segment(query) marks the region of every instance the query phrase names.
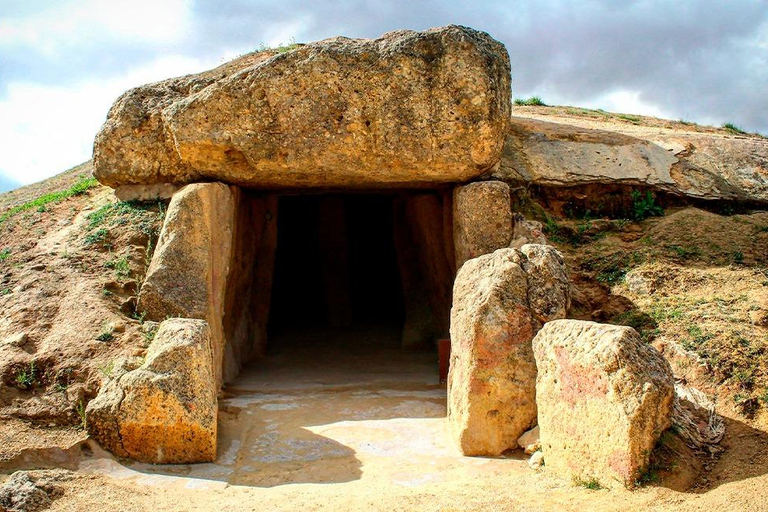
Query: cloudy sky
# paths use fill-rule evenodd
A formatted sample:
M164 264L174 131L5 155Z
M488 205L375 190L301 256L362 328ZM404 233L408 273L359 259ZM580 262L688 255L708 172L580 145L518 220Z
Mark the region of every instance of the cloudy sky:
M127 88L173 76L204 70L263 45L310 41L338 35L373 37L397 28L421 29L449 24L463 24L486 31L507 45L512 63L514 96L540 95L547 103L577 105L615 111L654 115L718 125L730 121L747 130L768 133L768 0L547 0L535 1L499 0L312 0L0 0L0 191L40 180L91 158L92 142L113 100Z

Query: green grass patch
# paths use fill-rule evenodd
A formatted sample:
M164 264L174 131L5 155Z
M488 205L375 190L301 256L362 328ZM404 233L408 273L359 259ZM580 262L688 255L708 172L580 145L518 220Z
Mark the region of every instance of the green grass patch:
M746 132L741 128L733 123L727 122L722 125L722 128L733 134L745 134L748 132Z
M106 342L114 340L114 335L113 330L110 325L104 324L102 327L102 331L97 335L96 340L102 342Z
M0 262L2 262L6 260L10 257L11 253L11 249L7 248L0 251Z
M633 124L639 125L641 122L641 118L637 116L626 114L617 114L616 117L623 120L627 121Z
M688 246L670 245L666 245L665 248L673 252L675 257L685 260L692 259L700 257L702 253L701 249L697 246Z
M542 100L540 96L532 96L526 99L520 98L516 98L514 101L515 105L524 106L547 106Z
M46 204L57 203L74 196L79 195L98 185L98 181L94 178L82 178L70 187L64 190L43 195L35 199L14 207L0 215L0 224L17 214L31 209L35 209L39 211L45 211Z
M291 38L290 42L286 44L282 43L275 47L271 47L262 42L259 46L258 49L259 52L269 51L278 53L279 54L285 53L296 49L302 46L302 44L296 42L295 38Z

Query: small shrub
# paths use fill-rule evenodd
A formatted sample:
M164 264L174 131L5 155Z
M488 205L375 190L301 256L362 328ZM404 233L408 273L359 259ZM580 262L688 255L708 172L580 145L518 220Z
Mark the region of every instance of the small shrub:
M280 54L288 52L298 48L302 46L302 44L296 42L293 36L288 44L281 43L276 47L271 47L262 42L259 46L257 51L261 52L268 51L272 51Z
M546 221L544 225L543 230L550 240L557 243L561 243L565 241L564 237L560 233L561 229L558 223L553 217L547 216Z
M654 195L648 190L644 196L640 191L632 190L631 194L632 206L632 218L636 221L641 221L652 216L662 216L664 212L662 207L656 203Z
M80 428L83 430L87 430L87 422L86 405L83 400L80 400L75 408L77 414L80 419Z
M722 125L722 128L734 134L746 134L746 132L738 126L732 123L728 122Z
M99 371L106 377L111 377L113 373L114 369L114 361L110 361L105 364L98 367Z
M16 373L15 377L15 381L17 385L20 389L25 389L29 388L33 386L37 383L37 373L34 361L29 364L29 366L21 369Z
M110 341L114 339L114 335L113 330L111 326L107 324L102 326L102 331L97 335L96 339L97 341L106 342Z
M138 311L134 311L131 316L134 319L138 321L140 325L144 325L144 320L147 314L148 313L144 312L139 313Z
M95 231L89 233L84 239L85 245L103 245L109 235L109 231L104 228L100 228Z
M744 260L744 255L742 251L737 251L733 253L733 260L734 264L740 265L743 264Z
M2 262L6 260L10 257L11 253L11 249L7 248L0 251L0 262Z
M130 276L131 272L130 265L126 256L125 255L118 258L114 258L111 260L106 262L105 265L108 268L114 269L116 275L118 279L121 279Z
M583 487L590 490L600 490L604 487L600 484L599 480L594 477L590 477L586 479L582 479L581 477L574 477L573 480L574 485L578 486Z
M516 98L514 101L515 105L524 106L547 106L542 100L539 96L532 96L526 99L520 98Z
M145 347L149 347L154 339L157 333L159 327L152 327L154 328L148 329L144 332L145 343Z

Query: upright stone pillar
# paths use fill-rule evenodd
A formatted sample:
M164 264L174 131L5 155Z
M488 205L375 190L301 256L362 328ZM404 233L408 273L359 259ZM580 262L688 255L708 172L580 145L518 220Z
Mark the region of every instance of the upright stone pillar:
M457 269L468 260L509 246L512 239L513 223L510 201L510 192L508 184L498 181L482 181L454 188L453 213L453 228L456 264Z
M175 317L207 320L210 328L214 374L216 385L220 387L223 381L222 371L226 341L223 322L225 312L226 290L232 256L233 236L235 221L235 195L232 188L221 183L190 184L176 193L171 200L158 241L157 247L138 297L137 310L149 320L160 321L170 317Z

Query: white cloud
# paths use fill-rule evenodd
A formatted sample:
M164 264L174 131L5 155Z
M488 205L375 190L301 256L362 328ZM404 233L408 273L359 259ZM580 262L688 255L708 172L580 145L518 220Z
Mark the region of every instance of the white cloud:
M591 101L585 102L583 106L590 108L601 108L607 111L620 113L635 114L665 118L674 117L670 113L651 103L646 102L641 99L641 95L640 91L619 90L601 96Z
M0 103L0 168L8 175L25 184L38 181L91 158L93 138L104 121L109 107L121 93L132 87L166 78L200 71L212 67L217 63L178 56L170 56L153 61L148 65L132 70L121 76L103 80L88 80L65 87L19 82L10 83L5 97Z
M155 43L178 42L185 36L191 25L192 12L190 0L82 0L57 3L54 7L22 17L0 19L0 46L29 46L46 55L55 55L74 46L86 44L103 44L107 41L119 40Z

